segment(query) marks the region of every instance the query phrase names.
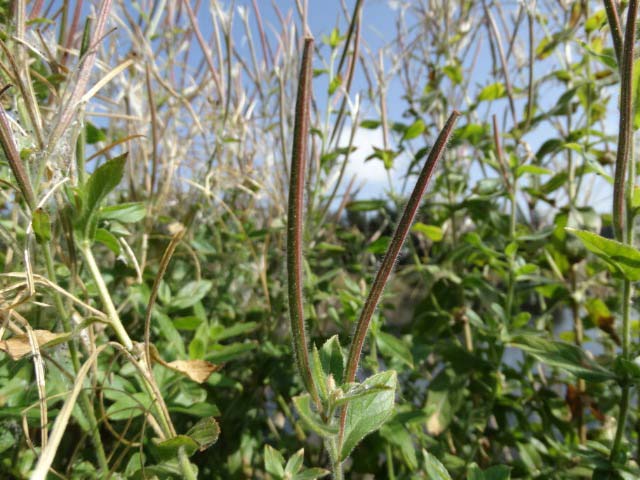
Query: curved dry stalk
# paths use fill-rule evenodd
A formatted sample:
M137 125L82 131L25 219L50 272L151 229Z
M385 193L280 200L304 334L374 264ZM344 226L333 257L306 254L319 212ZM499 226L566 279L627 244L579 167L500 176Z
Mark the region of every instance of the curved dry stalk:
M91 46L86 55L82 60L79 68L77 81L74 86L65 106L61 110L57 121L53 128L48 140L47 148L49 152L53 151L59 139L72 121L77 107L86 90L90 75L96 60L98 43L103 37L104 29L110 12L112 0L103 0L100 5L95 28L91 41Z
M176 233L171 239L170 243L166 248L161 259L157 275L154 280L146 310L144 324L144 338L145 360L149 371L149 375L153 376L152 365L152 358L150 352L150 334L151 316L162 278L163 278L175 250L187 231L185 227Z
M66 430L74 406L82 388L85 379L92 365L97 359L98 355L109 346L114 346L114 342L110 342L106 344L98 347L81 367L76 374L76 379L74 386L57 416L49 438L49 442L42 451L35 468L31 476L31 480L46 480L47 475L55 457L63 435Z
M13 174L16 179L18 186L28 205L30 210L34 210L36 206L36 198L32 188L28 174L20 157L12 130L5 111L0 103L0 144ZM6 91L6 86L3 90Z

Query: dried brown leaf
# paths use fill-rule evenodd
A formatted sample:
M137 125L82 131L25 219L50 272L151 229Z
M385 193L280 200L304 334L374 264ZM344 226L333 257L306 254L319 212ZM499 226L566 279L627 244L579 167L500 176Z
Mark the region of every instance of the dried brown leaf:
M192 360L176 360L169 363L162 359L155 345L150 344L150 352L152 360L172 370L182 374L194 381L198 383L202 383L206 381L211 374L221 369L222 365L213 364L205 360L198 359Z
M177 360L167 363L165 366L186 376L197 383L203 383L208 379L210 375L221 368L221 365L216 365L204 360Z
M0 350L5 352L14 360L18 360L32 352L31 344L28 335L24 334L22 335L17 335L7 340L0 341ZM34 330L33 333L40 348L56 345L68 339L69 335L68 333L54 333L47 330Z

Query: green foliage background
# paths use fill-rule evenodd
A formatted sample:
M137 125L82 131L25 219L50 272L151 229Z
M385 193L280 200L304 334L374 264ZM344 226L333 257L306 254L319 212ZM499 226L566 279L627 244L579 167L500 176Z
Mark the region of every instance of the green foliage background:
M97 2L92 22L74 2L0 2L0 83L13 86L1 95L3 114L0 168L0 311L3 353L13 337L26 344L29 329L65 334L18 359L0 352L0 478L29 478L42 452L43 426L51 431L83 363L103 347L82 386L47 478L184 478L184 461L201 478L317 478L330 464L319 436L307 428L292 400L303 392L289 338L285 265L287 190L304 14L293 1L275 24L262 22L266 3L212 4L210 11L196 2ZM347 478L447 478L494 479L639 478L637 301L632 288L640 276L640 255L632 242L614 242L610 203L616 154L619 70L604 7L600 2L415 1L398 3L387 40L378 50L368 43L367 1L348 4L331 32L311 32L316 38L305 222L305 311L310 342L319 348L332 337L346 349L371 282L419 169L451 109L463 113L371 326L358 379L392 370L398 373L394 409L382 427L357 444L345 466ZM177 436L161 442L153 418L163 418L137 369L145 359L145 316L148 310L154 356L153 376ZM381 164L389 178L379 193L368 193L352 175L365 147L356 140L368 134L377 138L363 168ZM164 362L206 360L214 371L198 384ZM631 343L621 354L624 287L629 284ZM619 449L611 455L625 389L631 391ZM628 221L632 226L640 199L632 177L628 193ZM97 44L90 41L106 7L108 23ZM624 23L628 2L614 2ZM100 462L95 445L102 442L107 470ZM94 52L97 60L88 73L83 70Z

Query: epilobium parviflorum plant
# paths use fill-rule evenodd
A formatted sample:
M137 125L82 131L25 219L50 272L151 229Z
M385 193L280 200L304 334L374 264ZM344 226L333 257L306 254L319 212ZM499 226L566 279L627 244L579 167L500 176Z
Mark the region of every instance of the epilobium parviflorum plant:
M587 478L639 478L638 323L636 226L640 198L636 184L638 109L637 1L465 0L217 0L46 0L0 0L0 478L133 479L309 479L333 475L349 478L509 480Z
M392 370L379 373L360 381L356 378L362 352L372 318L415 217L422 198L438 162L442 156L460 114L456 110L451 114L431 149L402 215L399 221L361 311L348 353L344 354L339 338L335 336L328 340L318 349L314 344L310 349L306 337L305 314L303 303L303 243L305 171L309 130L309 111L312 94L311 90L313 38L305 38L297 93L289 191L287 237L287 260L289 315L296 363L307 393L294 398L294 404L307 427L322 438L331 461L331 471L335 479L344 479L342 465L357 444L366 436L382 427L393 413L398 375Z

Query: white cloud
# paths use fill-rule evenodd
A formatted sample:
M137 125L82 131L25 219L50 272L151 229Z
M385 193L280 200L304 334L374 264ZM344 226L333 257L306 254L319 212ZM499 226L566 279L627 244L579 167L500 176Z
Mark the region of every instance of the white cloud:
M383 148L384 143L381 129L369 129L359 128L355 135L353 145L358 149L351 153L344 180L348 182L351 177L356 175L356 185L362 185L361 197L381 196L389 186L387 172L382 161L377 158L366 160L374 151L372 147ZM399 189L405 174L408 163L408 158L406 154L402 154L394 160L394 165L390 172L392 181L395 189ZM352 130L345 130L341 136L340 147L347 147Z

